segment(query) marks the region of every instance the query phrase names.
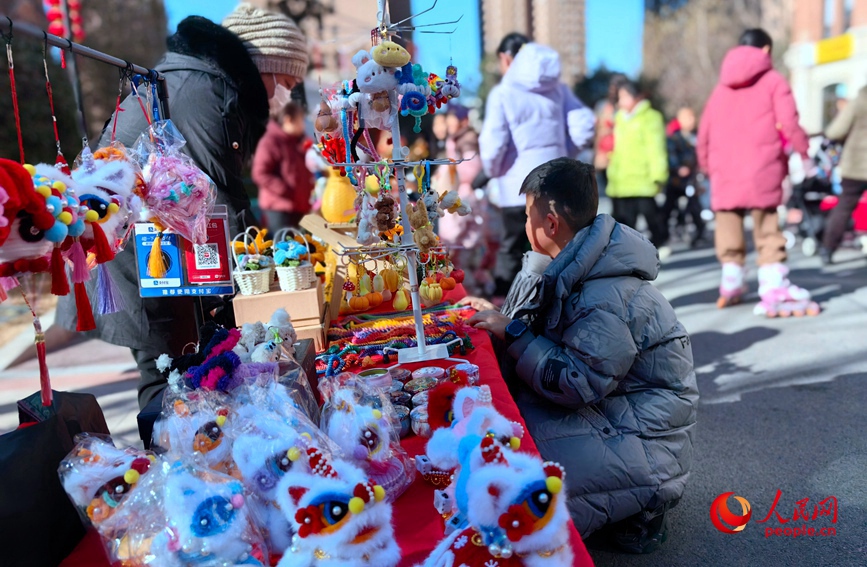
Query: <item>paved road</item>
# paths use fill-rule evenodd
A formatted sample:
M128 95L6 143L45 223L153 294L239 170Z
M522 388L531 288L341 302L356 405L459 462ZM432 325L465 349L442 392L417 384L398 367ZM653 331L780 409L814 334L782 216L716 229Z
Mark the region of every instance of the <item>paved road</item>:
M718 274L711 250L677 253L667 260L658 283L691 333L701 396L693 475L681 504L673 510L671 539L657 552L647 556L629 556L592 552L598 566L795 565L867 565L867 445L864 404L867 399L867 262L854 252L840 256L852 260L822 271L817 259L793 257L791 280L814 291L826 310L819 318L768 320L751 315L756 296L746 305L721 311L714 307ZM809 498L809 508L829 496L836 496L840 507L836 525L822 517L806 524L813 527L836 526L837 537L765 537L765 526L788 527L796 522L781 523L774 516L764 524L756 523L767 516L778 490L782 491L776 510L785 518L792 518L796 501ZM722 534L710 522L709 508L716 495L731 491L747 499L752 506L752 519L740 534ZM741 513L736 503L731 501L732 512Z
M827 311L817 318L766 321L751 314L754 295L748 305L720 311L715 308L718 269L711 250L677 252L666 261L658 285L674 305L692 335L699 385L702 395L693 476L680 506L673 511L671 539L656 553L645 557L592 552L599 566L794 565L867 565L867 437L865 433L867 390L867 261L853 252L840 257L852 260L823 271L816 259L793 257L792 280L813 290ZM121 443L136 443L134 376L128 350L96 343L80 343L50 355L56 389L81 389L97 393L111 428ZM836 525L821 517L808 525L817 527L836 526L837 537L764 537L764 526L782 526L775 518L764 524L755 523L766 516L778 490L782 491L777 511L791 519L796 501L809 498L811 504L833 495L839 500L839 516ZM754 518L741 533L730 535L717 532L709 520L709 506L716 496L729 490L749 500ZM37 369L33 363L0 372L0 432L15 425L14 400L35 390Z

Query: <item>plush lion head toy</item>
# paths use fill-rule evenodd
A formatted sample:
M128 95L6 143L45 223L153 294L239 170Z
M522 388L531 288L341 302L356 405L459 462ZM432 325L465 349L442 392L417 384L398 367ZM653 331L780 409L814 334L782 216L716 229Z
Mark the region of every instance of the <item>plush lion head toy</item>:
M283 477L278 486L278 502L296 531L292 544L277 567L306 567L312 565L327 567L361 567L366 566L393 567L399 563L401 556L391 524L392 508L386 500L385 490L367 477L361 470L345 461L336 460L330 461L316 446L307 450L301 463Z
M246 501L242 484L237 480L194 465L177 462L167 474L161 495L168 526L154 539L152 550L156 565L175 567L194 565L249 565L262 566L268 564L260 534L253 524Z
M59 473L63 487L75 505L97 527L104 521L113 515L117 508L135 488L141 478L151 467L153 455L131 449L123 450L118 449L109 442L94 436L87 436L80 441L59 467Z
M231 453L250 496L249 503L254 510L262 528L266 543L271 552L281 554L290 546L293 532L290 526L289 519L283 514L277 501L277 486L280 480L295 467L302 452L306 450L310 436L300 432L275 414L260 412L252 417L244 431L236 436Z
M468 489L468 527L454 532L441 542L425 563L425 567L444 565L483 565L549 567L571 567L574 556L570 545L568 527L570 519L566 505L565 472L558 463L543 462L536 456L509 451L492 437L486 437L474 448L474 464L469 472Z

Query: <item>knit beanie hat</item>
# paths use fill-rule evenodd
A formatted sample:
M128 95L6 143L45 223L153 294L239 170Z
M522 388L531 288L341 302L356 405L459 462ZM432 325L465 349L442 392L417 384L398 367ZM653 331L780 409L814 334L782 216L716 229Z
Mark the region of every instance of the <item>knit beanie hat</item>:
M242 3L222 21L222 26L236 34L242 41L261 74L284 74L303 79L307 72L308 60L306 40L302 32L292 20L284 15L264 10L247 3Z

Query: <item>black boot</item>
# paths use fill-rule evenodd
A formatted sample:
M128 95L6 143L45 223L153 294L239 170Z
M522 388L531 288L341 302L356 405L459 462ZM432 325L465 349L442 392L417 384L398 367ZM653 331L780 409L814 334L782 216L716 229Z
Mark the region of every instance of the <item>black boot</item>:
M819 254L823 265L828 266L833 263L832 256L833 252L823 247L820 247Z
M646 509L623 520L605 526L584 539L587 548L603 551L616 553L647 554L657 550L668 538L668 511L676 505L678 501L673 501L659 506L653 509Z

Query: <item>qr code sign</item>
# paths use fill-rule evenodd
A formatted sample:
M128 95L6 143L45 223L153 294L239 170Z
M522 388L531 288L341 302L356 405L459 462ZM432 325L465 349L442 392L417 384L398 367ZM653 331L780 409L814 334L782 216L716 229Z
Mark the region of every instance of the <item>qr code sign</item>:
M219 270L221 267L217 244L208 244L198 245L194 244L195 259L196 269Z

